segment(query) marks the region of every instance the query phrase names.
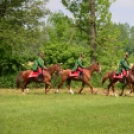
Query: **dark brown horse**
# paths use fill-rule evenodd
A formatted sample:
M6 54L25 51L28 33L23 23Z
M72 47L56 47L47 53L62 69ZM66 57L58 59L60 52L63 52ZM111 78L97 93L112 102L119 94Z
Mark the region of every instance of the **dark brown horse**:
M83 69L83 75L81 79L79 76L71 77L69 76L72 70L68 69L62 71L61 76L61 80L59 84L58 85L58 89L56 91L57 94L59 91L59 90L65 81L67 81L67 86L71 94L74 94L73 89L72 91L70 87L71 81L72 80L78 81L82 82L82 86L78 93L80 94L82 91L86 83L90 88L91 90L92 95L94 93L92 85L89 83L90 78L95 70L96 71L99 73L101 73L101 70L100 63L95 63L90 66Z
M52 76L54 72L58 72L62 70L61 68L61 64L59 63L60 64L55 64L47 68L47 70L44 70L42 82L41 80L40 82L45 84L45 93L46 93L50 90L52 86L50 82L51 82ZM24 93L24 89L26 89L26 87L29 83L34 82L39 82L37 77L29 77L30 73L31 75L32 70L24 70L26 71L21 71L18 76L17 79L17 88L19 88L20 86L20 82L22 78L23 81L21 86L22 93Z
M114 87L117 82L123 83L122 90L120 94L118 95L122 96L124 92L125 87L128 85L130 89L130 90L129 94L133 92L134 91L133 87L134 81L134 64L128 72L126 78L126 83L124 83L124 78L118 78L114 77L114 76L116 72L114 69L114 71L110 71L106 73L102 79L102 84L104 84L107 79L109 79L109 83L107 88L107 92L106 95L108 96L109 95L109 91L112 86L112 90L115 96L119 96L115 93L115 91Z

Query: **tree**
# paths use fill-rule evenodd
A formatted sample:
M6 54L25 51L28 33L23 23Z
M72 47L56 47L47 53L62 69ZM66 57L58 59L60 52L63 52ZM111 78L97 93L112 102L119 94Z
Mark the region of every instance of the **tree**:
M47 1L47 0L44 2L41 0L4 0L0 1L0 50L2 53L0 56L1 61L0 62L0 68L3 70L7 70L2 72L8 73L8 71L13 72L17 70L18 70L18 64L15 61L14 63L15 59L18 63L24 63L24 60L33 56L37 53L41 45L41 44L44 40L40 38L39 38L41 33L42 17L45 17L48 13L49 15L49 10L45 9L44 7ZM15 62L16 63L16 67L15 64Z
M91 0L85 0L79 1L71 0L73 1L67 0L62 0L63 5L73 14L75 22L75 25L84 36L83 35L83 39L86 39L89 47L88 47L91 59L91 63L92 62L99 60L103 61L103 59L106 55L111 57L114 53L114 50L116 50L118 46L122 45L122 43L118 41L119 32L115 29L113 29L113 24L111 21L111 12L110 14L109 9L110 5L116 0L95 0L97 1Z
M95 40L96 36L95 38L96 34L95 36L95 0L90 0L90 7L91 11L90 16L90 44L94 51L96 51L96 47ZM92 57L92 62L96 61L96 58L93 54Z

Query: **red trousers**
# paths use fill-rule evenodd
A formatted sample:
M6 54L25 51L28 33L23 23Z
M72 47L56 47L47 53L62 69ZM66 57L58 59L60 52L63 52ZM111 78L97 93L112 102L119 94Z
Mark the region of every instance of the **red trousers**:
M122 70L123 77L124 76L128 75L127 74L127 71L126 70Z
M43 69L42 68L38 68L38 73L41 74L43 73Z
M81 68L77 68L78 71L82 72L84 70Z

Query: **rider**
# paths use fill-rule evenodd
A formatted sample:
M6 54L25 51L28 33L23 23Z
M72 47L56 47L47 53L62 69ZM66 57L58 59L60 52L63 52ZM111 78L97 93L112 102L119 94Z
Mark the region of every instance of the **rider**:
M42 52L37 55L39 56L37 60L34 61L33 67L33 71L37 71L36 72L38 71L39 73L38 77L38 81L41 81L43 77L43 69L47 69L46 68L44 64L44 52Z
M128 55L127 51L124 55L124 58L121 59L119 63L118 68L116 73L117 75L123 73L124 79L124 83L126 83L126 80L127 70L131 69L130 68L129 64L127 60L128 56Z
M84 65L83 66L83 61L82 61L84 56L83 53L81 53L79 59L77 59L74 66L72 70L72 73L77 70L80 71L80 77L82 77Z

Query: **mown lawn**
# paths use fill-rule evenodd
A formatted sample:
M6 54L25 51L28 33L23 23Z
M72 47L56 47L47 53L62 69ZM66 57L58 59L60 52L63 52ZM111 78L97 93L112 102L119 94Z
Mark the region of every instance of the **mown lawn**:
M101 95L92 95L88 93L84 92L83 94L79 95L78 94L70 95L67 91L63 92L64 90L58 94L54 94L54 91L49 93L45 96L43 89L32 90L26 95L21 94L20 90L10 89L0 89L0 133L3 134L62 134L132 134L134 131L134 97L126 96L120 97L108 96L108 97Z

